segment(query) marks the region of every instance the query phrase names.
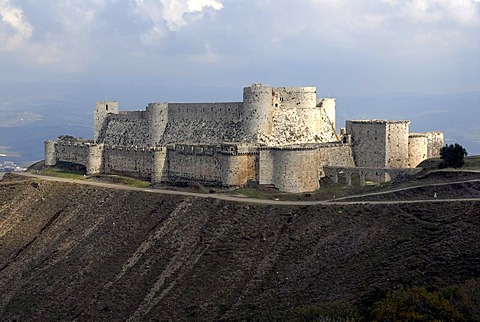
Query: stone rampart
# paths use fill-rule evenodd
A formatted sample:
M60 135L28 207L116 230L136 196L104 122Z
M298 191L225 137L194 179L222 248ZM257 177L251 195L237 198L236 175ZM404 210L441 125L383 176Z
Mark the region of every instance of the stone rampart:
M221 185L223 181L223 174L221 161L218 154L211 155L205 154L195 154L193 149L190 151L187 147L187 151L184 149L168 150L168 180L173 183L184 182L190 182L192 181L215 185Z
M240 141L245 140L245 134L240 116L242 103L210 103L206 104L169 104L168 113L168 120L163 135L158 142L159 145L164 145L176 143L197 143L212 144L219 143L223 141Z
M249 153L241 153L234 155L222 155L218 158L221 162L222 174L222 185L231 187L232 186L244 186L248 181L257 181L257 163L258 155Z
M256 168L257 152L250 150L247 146L231 144L215 145L185 144L175 144L174 146L170 146L167 153L168 165L168 181L173 182L185 182L194 181L208 184L212 184L226 186L240 186L246 184L248 181L257 179Z
M74 163L79 164L86 166L88 165L89 152L90 144L80 144L69 142L65 142L57 141L55 145L55 157L56 161L61 161Z
M189 121L191 122L200 120L203 121L216 121L220 123L236 122L241 118L242 102L232 102L230 103L168 103L168 109L169 121L177 122L180 121Z
M104 125L100 134L98 141L99 142L110 145L123 146L145 146L149 144L150 140L149 117L146 111L135 111L133 112L123 112L119 114L112 114L107 116L104 122Z
M317 162L319 166L319 177L325 177L324 168L326 166L334 166L353 167L355 166L352 147L350 144L326 144L318 148L317 157Z
M98 173L102 171L102 156L104 145L100 144L82 143L63 141L56 141L55 146L55 161L62 161L74 163L86 166L86 170L87 174L94 174Z
M147 147L121 146L105 146L103 156L103 172L109 174L123 174L134 177L143 178L152 178L152 174L154 166L154 153L155 149Z

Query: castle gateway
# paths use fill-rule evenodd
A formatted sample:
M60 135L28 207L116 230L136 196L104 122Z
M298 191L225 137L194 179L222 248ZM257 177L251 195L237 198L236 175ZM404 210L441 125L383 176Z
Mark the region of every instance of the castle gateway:
M94 114L94 140L65 140L45 141L45 164L50 167L61 161L84 165L88 174L104 173L111 174L122 174L143 178L150 178L153 183L177 183L192 182L229 187L242 186L251 181L275 186L281 191L297 193L317 190L326 168L349 169L403 169L414 168L424 159L437 156L444 143L442 132L409 133L409 121L366 120L346 122L346 128L337 133L335 129L336 103L335 98L317 98L315 87L274 87L255 84L243 90L243 102L215 103L150 103L144 111L119 111L117 101L97 102ZM361 170L367 175L369 171Z

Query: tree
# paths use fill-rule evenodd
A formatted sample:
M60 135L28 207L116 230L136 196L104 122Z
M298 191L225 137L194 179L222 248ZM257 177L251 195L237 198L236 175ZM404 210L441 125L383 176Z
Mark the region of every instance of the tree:
M461 168L464 164L464 159L468 154L465 148L464 148L457 143L451 144L441 148L440 152L440 156L443 161L439 164L439 168L448 168L446 167Z

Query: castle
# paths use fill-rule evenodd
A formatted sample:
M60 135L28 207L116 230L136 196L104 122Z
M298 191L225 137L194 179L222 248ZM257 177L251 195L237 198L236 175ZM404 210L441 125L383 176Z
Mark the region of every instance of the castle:
M94 114L94 140L65 140L45 141L45 166L53 166L59 161L75 163L85 166L87 174L105 173L110 174L119 173L142 178L150 178L153 183L175 183L195 182L226 187L243 186L250 182L274 186L282 191L296 193L318 190L321 177L330 176L336 181L341 173L347 173L347 181L351 184L351 175L357 172L362 183L373 177L384 181L417 166L422 160L439 155L440 148L444 145L442 132L409 133L409 121L367 120L348 121L340 133L336 133L336 100L332 98L317 98L315 87L273 87L260 84L255 84L243 90L243 102L221 103L149 103L145 111L119 111L118 103L114 101L97 102Z

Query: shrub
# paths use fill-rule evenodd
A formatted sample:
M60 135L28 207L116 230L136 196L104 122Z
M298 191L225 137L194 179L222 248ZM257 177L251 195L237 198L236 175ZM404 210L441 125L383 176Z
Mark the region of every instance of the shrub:
M437 293L428 292L425 288L418 288L404 289L402 288L396 291L389 292L386 299L380 301L375 303L372 311L371 316L374 321L463 321L463 317L447 299L443 298Z
M454 302L456 306L464 315L470 321L480 321L480 278L476 278L467 281L462 285L458 288Z

